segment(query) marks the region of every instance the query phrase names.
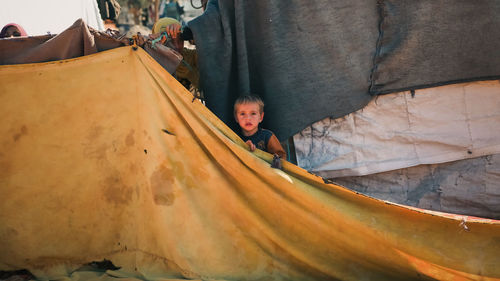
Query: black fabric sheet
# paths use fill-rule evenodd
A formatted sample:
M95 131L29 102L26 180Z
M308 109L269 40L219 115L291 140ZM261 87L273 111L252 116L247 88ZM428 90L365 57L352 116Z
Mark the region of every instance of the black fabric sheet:
M371 98L368 92L370 84L369 78L378 35L378 16L376 0L355 0L351 1L323 0L305 1L299 0L247 1L219 0L218 2L210 0L204 14L188 23L193 32L199 55L200 77L207 105L215 114L234 129L238 129L234 120L232 106L234 101L240 94L251 93L261 96L266 103L263 127L272 130L281 141L288 138L313 122L328 116L340 117L366 105Z
M371 90L372 94L381 94L469 81L499 79L500 75L500 1L496 0L393 0L384 0L381 9L381 33L375 65Z
M220 118L234 129L238 129L233 116L233 102L240 94L251 93L262 96L266 104L263 127L274 131L280 140L284 140L311 124L329 116L334 118L343 116L364 107L374 95L465 81L493 79L500 76L500 0L355 0L351 1L339 0L276 0L270 1L252 0L210 0L207 9L204 14L188 23L193 32L199 54L200 80L207 106Z

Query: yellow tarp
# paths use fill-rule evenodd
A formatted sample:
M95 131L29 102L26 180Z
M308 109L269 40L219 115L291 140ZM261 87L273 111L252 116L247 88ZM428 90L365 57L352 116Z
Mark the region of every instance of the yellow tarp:
M262 152L250 153L233 133L142 50L124 47L84 57L57 62L0 67L0 143L0 270L28 269L39 278L110 279L122 276L130 279L303 280L433 280L500 280L500 222L426 212L373 199L330 184L289 163L284 163L284 171L269 168L270 155ZM121 270L105 273L73 272L85 263L109 259Z

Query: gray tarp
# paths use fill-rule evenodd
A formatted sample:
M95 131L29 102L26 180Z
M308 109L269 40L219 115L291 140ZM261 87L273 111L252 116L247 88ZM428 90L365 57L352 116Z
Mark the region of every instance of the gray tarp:
M340 117L366 105L372 97L368 93L369 79L378 33L378 21L376 0L332 1L328 0L303 1L299 0L257 1L245 1L219 0L217 9L217 1L210 1L204 14L190 22L189 26L193 31L199 54L200 76L208 107L225 122L234 126L232 104L239 94L249 92L262 96L266 103L264 126L273 130L281 140L293 135L309 124L330 115Z
M402 1L374 0L366 1L317 0L311 1L289 0L261 1L210 0L206 13L189 23L194 35L199 53L200 76L208 107L228 124L233 124L232 103L240 93L250 92L261 95L267 104L264 126L274 131L281 140L298 132L308 125L329 116L336 118L362 108L371 99L371 95L464 81L492 79L500 76L500 36L500 1L494 0L442 0Z
M431 87L459 82L496 79L500 78L500 0L427 0L423 1L407 0L384 0L382 7L381 38L376 60L376 66L374 71L371 91L376 94Z
M363 176L335 178L330 180L373 197L401 204L437 211L468 215L496 219L500 219L500 190L498 186L500 179L500 153L471 159L467 159L445 163L419 166L401 169Z

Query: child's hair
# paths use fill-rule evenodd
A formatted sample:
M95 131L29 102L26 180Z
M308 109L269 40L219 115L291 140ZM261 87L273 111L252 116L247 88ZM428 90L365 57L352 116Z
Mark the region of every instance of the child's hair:
M264 103L262 99L258 96L251 94L247 94L249 95L243 95L238 97L235 102L234 105L234 114L236 114L236 106L242 104L250 103L254 103L258 104L260 112L261 114L264 110Z

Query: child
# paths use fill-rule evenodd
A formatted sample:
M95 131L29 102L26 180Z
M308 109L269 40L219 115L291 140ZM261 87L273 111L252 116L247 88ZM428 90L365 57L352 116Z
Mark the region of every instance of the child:
M286 154L277 137L270 131L265 129L259 128L259 124L262 122L264 115L264 103L258 96L250 95L244 95L246 96L241 96L235 101L234 108L234 112L235 118L241 128L241 132L240 136L249 146L250 151L253 151L257 148L278 156L283 159L286 159Z

